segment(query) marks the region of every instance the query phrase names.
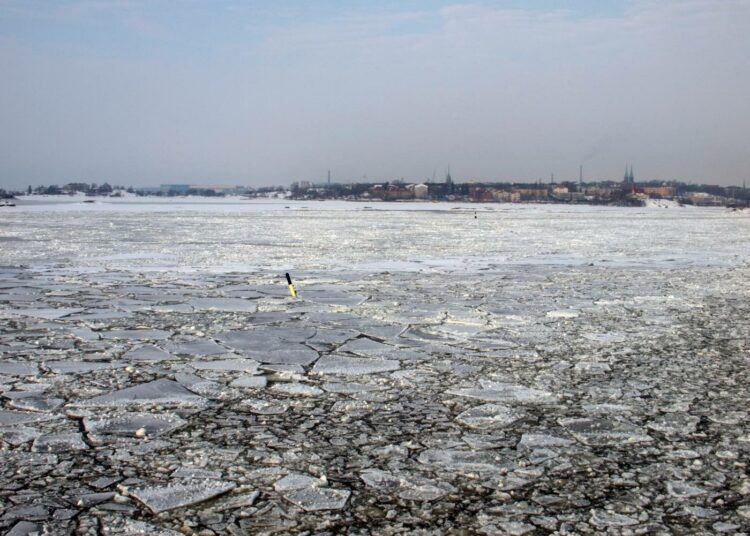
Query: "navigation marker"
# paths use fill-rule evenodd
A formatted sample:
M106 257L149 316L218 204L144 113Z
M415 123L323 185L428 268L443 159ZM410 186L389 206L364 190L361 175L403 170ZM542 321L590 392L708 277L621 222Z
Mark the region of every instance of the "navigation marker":
M296 291L291 279L289 273L285 273L290 293L293 298L296 297Z

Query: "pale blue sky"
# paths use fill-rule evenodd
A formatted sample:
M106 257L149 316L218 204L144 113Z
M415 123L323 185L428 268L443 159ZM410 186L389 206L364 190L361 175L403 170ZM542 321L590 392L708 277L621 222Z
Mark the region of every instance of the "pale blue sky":
M636 178L736 184L750 177L750 31L750 0L514 1L457 2L335 1L73 0L66 1L0 0L0 187L84 181L145 185L172 182L248 184L287 184L295 180L323 180L329 167L336 180L424 180L436 172L440 178L448 165L458 180L534 180L551 176L576 179L581 161L587 178L619 179L626 162L635 164Z

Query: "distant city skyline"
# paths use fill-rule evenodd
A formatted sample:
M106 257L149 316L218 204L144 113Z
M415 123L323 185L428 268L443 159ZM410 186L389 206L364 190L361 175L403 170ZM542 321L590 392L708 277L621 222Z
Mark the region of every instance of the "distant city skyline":
M504 0L463 3L435 1L273 2L223 0L215 1L76 0L48 1L0 0L0 188L21 190L30 185L99 182L139 187L170 183L216 183L252 186L288 185L295 181L326 182L329 168L334 182L443 179L449 166L455 180L501 181L578 180L580 164L585 180L621 180L626 163L634 165L635 179L741 186L750 176L750 56L750 0L677 0Z

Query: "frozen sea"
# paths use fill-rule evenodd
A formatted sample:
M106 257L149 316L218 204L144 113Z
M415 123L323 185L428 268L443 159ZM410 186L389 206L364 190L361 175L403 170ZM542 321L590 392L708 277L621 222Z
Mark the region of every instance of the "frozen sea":
M750 533L750 483L748 479L750 376L750 213L716 208L623 208L556 205L307 202L186 199L97 199L95 203L36 201L0 208L0 530L16 534L45 530L52 534L646 534ZM299 295L290 298L283 273L290 272Z

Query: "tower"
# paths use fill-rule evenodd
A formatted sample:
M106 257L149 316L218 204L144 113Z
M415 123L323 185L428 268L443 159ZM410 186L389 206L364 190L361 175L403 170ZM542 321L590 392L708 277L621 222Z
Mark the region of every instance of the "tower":
M446 174L445 185L445 191L446 195L453 195L455 190L452 178L450 172L450 168L449 166Z

